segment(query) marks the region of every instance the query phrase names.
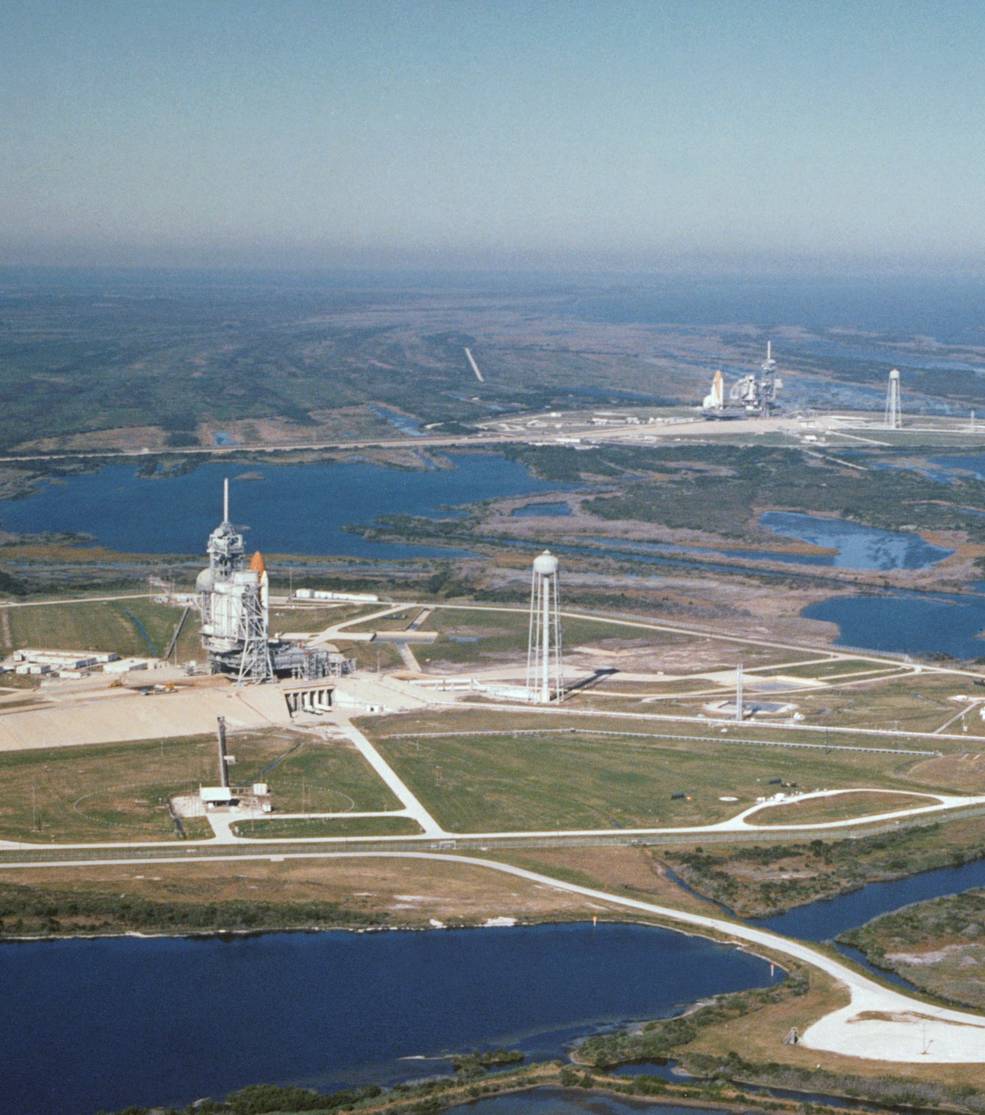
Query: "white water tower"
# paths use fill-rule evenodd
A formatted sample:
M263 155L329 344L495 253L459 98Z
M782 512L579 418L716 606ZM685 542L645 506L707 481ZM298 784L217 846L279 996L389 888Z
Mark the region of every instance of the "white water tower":
M563 684L561 660L562 649L559 602L558 559L546 549L533 561L526 687L530 700L545 703L563 698Z

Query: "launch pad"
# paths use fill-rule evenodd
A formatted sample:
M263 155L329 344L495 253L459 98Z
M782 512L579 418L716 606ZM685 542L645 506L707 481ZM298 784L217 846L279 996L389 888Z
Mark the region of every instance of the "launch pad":
M241 684L258 684L280 677L315 679L346 673L345 660L327 650L312 648L291 640L271 640L269 633L269 580L263 555L257 550L248 561L243 533L229 519L229 482L226 478L223 489L223 519L210 535L207 546L210 566L200 572L196 580L196 599L201 618L201 634L211 673L233 676Z

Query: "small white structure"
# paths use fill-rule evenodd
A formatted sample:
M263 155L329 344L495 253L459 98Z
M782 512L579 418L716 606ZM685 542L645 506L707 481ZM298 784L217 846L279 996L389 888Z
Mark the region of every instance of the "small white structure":
M895 368L889 372L888 386L885 413L885 424L887 428L898 429L902 427L902 418L900 394L900 370Z
M533 562L532 575L526 686L529 700L545 703L563 698L563 680L561 660L562 649L559 600L558 559L546 549Z
M104 666L104 672L108 674L121 674L133 671L142 671L159 668L162 664L159 658L147 658L129 657L119 659Z
M297 588L294 593L295 599L304 600L329 601L363 603L378 603L380 598L377 594L349 592L340 592L324 590L315 590L307 588Z
M207 809L219 806L227 806L231 805L234 799L234 794L232 789L227 786L200 787L199 795L200 799Z

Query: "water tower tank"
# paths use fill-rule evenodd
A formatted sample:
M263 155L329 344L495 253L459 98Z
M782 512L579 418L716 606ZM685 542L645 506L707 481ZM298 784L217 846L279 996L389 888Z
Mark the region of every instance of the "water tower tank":
M558 559L547 550L536 557L533 563L533 568L536 573L545 576L550 576L557 572L558 568Z

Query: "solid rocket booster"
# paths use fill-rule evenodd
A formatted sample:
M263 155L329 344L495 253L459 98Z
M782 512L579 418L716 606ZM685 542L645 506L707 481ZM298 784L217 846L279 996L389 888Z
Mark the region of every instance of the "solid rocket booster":
M724 405L724 379L721 370L717 370L714 374L710 393L704 398L703 405L705 409L721 409Z

